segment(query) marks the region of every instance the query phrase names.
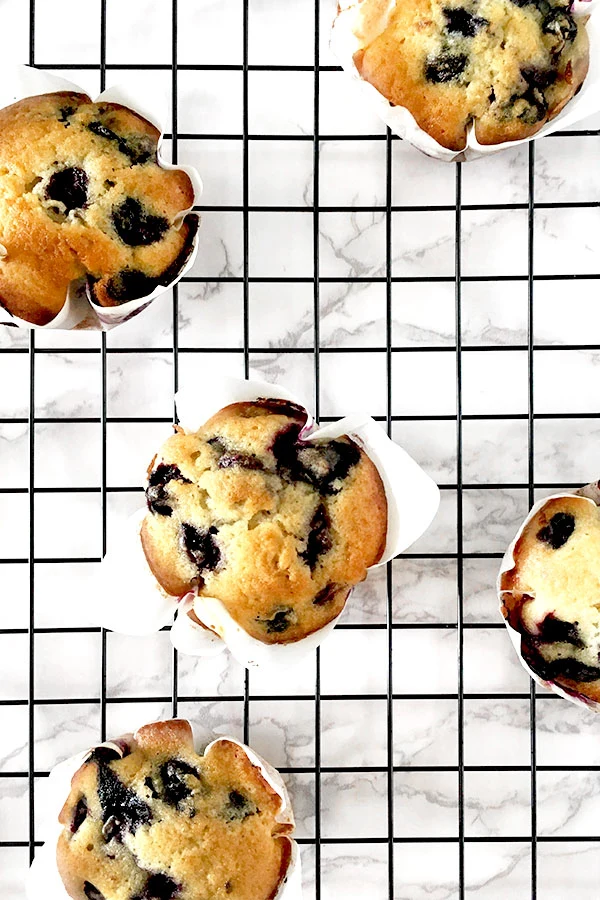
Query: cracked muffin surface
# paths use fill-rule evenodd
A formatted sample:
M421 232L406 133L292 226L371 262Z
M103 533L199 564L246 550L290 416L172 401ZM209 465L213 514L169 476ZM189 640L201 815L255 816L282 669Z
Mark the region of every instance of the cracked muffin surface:
M365 45L354 55L355 64L362 78L375 86L392 105L407 107L419 126L449 150L465 149L468 127L474 122L476 137L481 144L494 144L530 137L562 110L582 85L588 71L589 47L584 18L572 16L568 0L394 0L364 0L360 10ZM372 21L384 21L382 25L369 34Z
M568 692L600 701L600 507L583 496L566 496L550 499L527 524L517 542L513 553L514 567L500 576L504 617L521 636L521 653L529 666L541 679L557 684Z
M147 561L160 584L171 595L182 596L189 591L219 599L232 617L249 635L265 643L284 643L300 639L324 626L341 612L351 588L366 577L367 568L378 561L384 549L387 529L387 503L383 484L374 464L359 446L346 436L328 440L302 439L307 411L286 401L264 400L233 404L221 410L194 434L180 431L168 439L151 465L146 495L149 510L140 532Z
M186 720L173 720L149 725L109 746L96 747L73 777L70 793L58 818L63 827L57 846L57 866L69 895L76 900L258 900L271 900L286 873L291 855L291 844L285 836L293 830L293 824L278 822L282 800L241 747L229 740L218 741L203 756L195 753L191 728Z
M195 214L188 214L181 223L181 214L193 204L193 186L186 172L162 169L157 160L158 130L135 112L115 103L93 103L85 94L59 92L27 98L0 111L0 303L11 313L35 324L48 324L62 309L70 283L87 279L89 294L98 306L114 306L149 295L155 288L171 283L190 255L198 221Z

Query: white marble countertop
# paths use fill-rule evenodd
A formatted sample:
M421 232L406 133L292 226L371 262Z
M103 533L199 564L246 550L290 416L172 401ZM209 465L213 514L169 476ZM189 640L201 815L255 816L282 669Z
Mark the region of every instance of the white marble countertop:
M391 397L393 435L442 486L442 507L430 531L392 569L395 900L459 900L460 820L464 816L464 896L484 900L531 899L530 687L498 616L493 586L500 556L528 508L528 147L462 166L462 461L457 466L456 414L455 239L456 167L428 159L397 139L392 144L391 274ZM310 395L315 391L314 230L319 253L320 416L329 417L356 410L386 416L386 144L383 125L359 105L326 45L336 0L321 0L319 216L313 211L314 1L249 0L248 60L248 325L250 373ZM249 737L255 749L284 771L294 801L304 862L306 900L385 900L389 897L386 572L377 570L355 592L340 627L321 650L320 744L315 743L315 659L274 681L261 671L250 675ZM102 402L101 337L92 333L38 332L35 336L34 548L35 552L34 762L39 773L98 739L101 726L101 637L97 630L69 634L55 629L87 626L80 601L96 570L102 551ZM537 141L534 159L534 457L535 496L598 478L600 211L599 135L581 134ZM178 159L198 165L206 184L198 262L178 292L178 378L205 392L219 373L244 375L243 1L239 0L178 0ZM28 493L29 334L5 327L0 333L0 560L3 578L0 657L0 897L19 898L28 861L28 740L29 502ZM600 719L539 689L536 710L538 900L595 900L599 895ZM145 466L168 430L174 404L173 297L165 296L144 314L109 334L106 341L106 515L108 544L116 522L138 507ZM107 635L106 727L109 737L171 712L173 658L167 633L144 638ZM171 4L144 0L107 0L107 82L151 83L168 92L171 85ZM100 1L37 0L34 62L39 65L73 64L70 76L93 93L100 89ZM190 717L199 736L227 732L243 737L244 671L225 655L204 661L179 656L179 714ZM29 61L29 3L0 0L0 55L4 63ZM464 795L458 796L459 735L457 585L464 593ZM315 759L320 752L320 814L315 813ZM314 838L319 827L322 841L317 887ZM462 513L462 556L457 556L457 509ZM219 70L187 68L197 64L227 66ZM580 127L598 129L600 116Z

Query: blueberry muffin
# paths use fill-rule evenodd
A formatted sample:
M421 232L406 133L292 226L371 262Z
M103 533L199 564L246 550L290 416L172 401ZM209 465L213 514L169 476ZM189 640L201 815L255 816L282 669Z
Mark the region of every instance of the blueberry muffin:
M362 78L374 85L392 106L404 106L412 113L419 126L445 147L457 151L465 148L468 128L473 122L479 143L489 145L530 137L561 111L582 85L588 71L589 45L584 22L571 14L569 0L396 0L385 15L381 0L364 0L361 11L366 44L355 54L354 62ZM370 19L384 15L383 25L369 32Z
M57 846L57 866L69 896L78 900L220 900L271 900L288 869L292 846L287 837L294 825L278 822L283 801L238 744L225 740L216 742L203 757L195 753L191 728L184 719L145 725L135 736L118 742L114 750L109 746L96 747L72 779L71 791L58 819L63 827Z
M534 673L544 680L559 686L568 693L600 701L600 508L584 496L572 495L549 499L526 524L516 543L513 553L514 567L500 575L502 611L509 624L521 635L521 655Z
M141 528L142 543L150 568L166 592L179 597L190 591L220 600L233 619L251 636L267 644L294 642L323 627L341 612L351 588L366 577L367 568L378 561L384 549L387 526L387 501L379 472L365 453L348 437L319 441L303 440L302 431L308 417L304 409L280 399L232 404L219 412L194 434L179 430L164 445L151 466L146 494L149 511Z
M40 326L52 320L63 306L70 282L87 279L91 299L100 306L113 306L148 295L159 285L167 285L178 274L190 254L198 218L190 213L181 224L181 213L193 204L193 185L185 172L161 169L157 160L158 129L129 109L113 103L93 103L85 94L60 92L32 97L0 110L0 302L12 314Z

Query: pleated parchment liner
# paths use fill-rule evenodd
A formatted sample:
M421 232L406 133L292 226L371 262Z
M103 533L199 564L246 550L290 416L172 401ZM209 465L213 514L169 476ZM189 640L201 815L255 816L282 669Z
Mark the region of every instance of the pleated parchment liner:
M53 768L48 779L36 792L38 822L41 821L40 832L44 840L44 846L36 850L35 858L29 871L26 884L26 900L70 900L59 873L56 860L57 842L64 827L58 822L58 817L71 789L71 780L92 751L99 746L105 746L123 756L123 746L120 741L128 742L132 737L135 742L135 735L128 734L117 740L104 742L65 760ZM287 789L279 773L249 747L232 737L220 736L205 747L204 754L221 741L229 741L241 747L252 765L260 770L261 775L281 799L281 806L276 820L281 824L294 826L294 817ZM282 836L281 840L288 840L290 844L290 860L273 900L302 900L301 873L301 862L298 844L290 837Z
M385 28L389 11L395 6L397 0L379 0L378 16L372 15L370 32L367 40L358 38L357 33L364 25L363 0L339 0L339 11L333 27L330 47L343 69L352 77L362 104L357 104L357 116L366 107L378 116L394 133L407 141L429 156L445 162L467 161L483 157L571 127L576 123L600 111L600 14L590 16L592 11L600 4L600 0L575 0L573 10L576 15L589 16L587 27L590 44L590 68L581 90L552 121L548 123L535 135L525 139L493 145L480 145L476 138L474 127L469 128L466 149L456 152L444 147L418 125L412 113L403 106L391 106L388 100L372 85L362 79L354 63L354 54L377 37Z
M157 582L146 561L140 538L140 528L147 511L145 506L124 522L118 533L109 535L109 549L87 603L88 616L96 624L117 632L136 635L153 633L172 622L177 611L177 618L171 630L171 640L177 649L194 656L214 656L228 647L233 656L245 667L296 663L314 650L334 628L340 616L300 641L278 644L265 644L247 634L233 619L219 600L190 593L178 598L167 595ZM439 488L405 450L390 440L384 430L369 416L353 415L321 428L316 428L310 412L301 439L335 438L346 434L361 446L377 467L385 488L388 507L387 539L383 555L377 566L383 566L414 543L428 528L439 507ZM182 390L177 394L176 403L180 427L192 433L223 407L236 402L256 400L260 398L288 400L305 407L302 401L283 388L264 382L223 378L216 381L209 391ZM202 626L193 621L186 613L192 609ZM148 459L152 458L153 448L149 448Z
M505 613L504 595L512 593L502 589L502 576L513 569L515 565L514 553L516 545L528 524L546 504L552 500L575 496L584 497L592 505L600 506L600 482L594 482L575 490L566 490L546 497L534 504L503 557L497 581L497 591L500 603L500 611L509 634L510 639L517 653L520 663L534 681L541 686L551 690L570 702L588 709L600 710L600 703L576 693L570 692L554 682L545 680L533 671L523 657L521 646L522 639L520 633L510 625Z
M92 301L85 281L71 282L64 305L55 318L45 325L37 325L12 315L0 305L0 323L30 329L64 330L81 329L107 331L139 314L158 297L170 289L189 271L195 260L198 244L198 230L193 238L191 250L179 273L166 285L159 285L149 294L138 299L128 301L114 307L102 307ZM197 170L191 166L170 164L160 153L164 134L165 108L164 99L143 89L135 92L124 86L116 86L106 89L94 101L121 104L146 119L160 131L157 152L158 163L163 169L184 171L190 178L194 193L193 206L198 205L203 190L201 178ZM61 77L26 66L0 67L0 109L23 99L47 93L66 91L88 94L84 88ZM176 221L181 224L192 208L181 211Z

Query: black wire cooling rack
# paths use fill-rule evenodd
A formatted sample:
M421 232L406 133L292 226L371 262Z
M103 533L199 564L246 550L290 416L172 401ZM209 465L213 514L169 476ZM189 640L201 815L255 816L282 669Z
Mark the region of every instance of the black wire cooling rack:
M354 896L408 900L424 897L439 846L450 844L457 857L453 875L437 885L435 898L489 897L485 881L472 881L469 868L474 854L483 843L522 846L527 874L513 896L563 900L562 888L541 887L538 862L540 845L566 842L576 850L599 840L598 834L540 833L538 826L538 777L540 772L600 772L600 765L538 765L536 720L539 704L563 702L531 685L528 692L468 692L465 688L465 637L471 628L502 629L502 623L480 623L465 615L465 563L474 560L499 560L502 552L469 552L464 543L465 499L471 489L523 491L531 505L537 492L556 487L552 482L535 483L534 454L537 421L597 419L598 410L535 413L533 368L540 354L556 351L599 351L598 344L541 344L534 341L534 297L540 281L560 281L566 293L575 281L600 279L600 261L594 273L538 274L535 269L536 219L541 210L600 208L600 198L570 203L536 202L536 145L527 147L527 201L519 203L463 204L464 166L454 166L454 204L398 206L393 203L393 150L398 139L390 133L331 135L320 133L322 76L338 67L320 64L325 10L314 0L314 58L311 65L257 65L249 63L249 20L253 2L240 0L232 11L242 19L242 64L178 64L178 34L191 7L203 5L189 0L170 0L172 28L170 64L107 64L107 16L120 14L113 3L99 0L100 57L93 61L37 60L36 47L41 0L29 0L29 58L22 61L51 70L98 71L102 89L111 70L167 73L171 80L173 114L170 139L173 161L177 162L179 141L237 141L242 151L242 206L199 207L206 212L232 212L242 215L242 274L183 278L183 283L240 284L243 307L243 347L179 347L179 290L173 289L173 345L151 350L172 357L173 391L178 389L180 359L186 354L241 353L246 377L250 374L252 353L268 353L272 348L251 346L251 285L278 282L283 298L290 283L306 283L312 292L314 346L302 350L312 356L315 411L319 419L323 355L345 353L344 347L321 346L321 293L323 283L380 283L385 293L385 345L353 347L353 352L379 353L385 360L385 415L377 417L390 434L410 421L433 427L438 422L455 423L456 481L442 484L442 490L456 495L456 552L406 553L403 558L429 565L443 559L456 565L456 620L431 623L426 615L414 621L396 621L393 605L395 566L389 563L385 582L387 621L356 624L345 620L337 629L360 629L366 642L374 631L385 632L387 690L376 694L322 692L322 650L315 653L314 692L295 695L260 693L260 701L314 703L314 766L281 766L286 776L314 776L314 834L300 838L305 858L307 897L332 899L340 894L323 875L332 860L343 866L359 844L377 847L379 872L387 872L374 889L366 874L364 890L356 887ZM28 428L28 485L2 487L2 495L25 494L29 500L29 554L1 560L4 568L20 565L28 568L29 627L0 629L0 636L27 635L28 695L0 700L0 718L12 707L27 707L28 759L26 770L0 770L1 779L28 781L28 840L13 840L5 821L0 851L23 848L22 870L41 842L35 828L36 786L49 772L36 766L36 708L49 704L90 705L100 710L99 738L107 738L107 710L123 698L111 697L108 682L107 632L90 627L36 627L36 613L43 601L36 589L37 566L86 566L98 563L106 550L109 495L130 489L109 485L107 475L107 429L115 423L169 423L169 417L109 416L107 362L112 354L140 354L144 348L113 346L105 334L82 346L77 335L65 339L76 366L88 353L101 370L101 404L99 416L36 416L36 384L41 356L53 351L32 331L26 345L7 346L1 354L24 354L28 360L29 414L0 418L0 425L22 425ZM250 204L249 156L253 142L309 142L313 167L313 203L293 209L312 218L312 270L299 277L262 278L251 275L249 262L253 212L278 212L282 208ZM64 495L70 491L95 494L102 508L102 537L97 558L35 557L35 505L44 494ZM385 204L370 206L321 206L320 150L327 140L381 142L385 150ZM469 765L465 758L465 703L502 700L528 702L530 757L528 765ZM463 276L463 216L469 212L523 210L527 217L527 272L519 275L485 274ZM100 484L81 488L43 487L36 477L36 427L69 422L99 425L102 455ZM323 213L373 213L385 217L385 266L378 276L326 277L320 273L320 232ZM386 732L385 764L341 767L322 764L322 705L358 700L378 701ZM42 635L95 634L102 647L98 696L42 698L36 695L36 650ZM251 134L249 123L249 76L254 72L303 72L312 78L314 129L311 134ZM463 477L464 423L504 421L524 421L527 433L527 482L470 485ZM421 350L453 353L455 360L456 415L394 415L392 367L400 356ZM519 351L527 356L527 410L515 413L463 413L464 362L470 351L490 352L505 350ZM456 632L457 690L444 693L402 693L394 684L394 634L439 628ZM243 109L241 134L179 133L178 97L181 72L204 72L215 76L229 71L241 74ZM449 276L393 275L393 233L396 213L443 212L454 216L454 274ZM377 772L385 784L385 834L362 836L324 834L322 818L322 780L333 773L356 777ZM466 284L500 283L508 296L517 282L527 290L527 339L503 345L469 345L463 339L463 289ZM465 829L465 780L473 773L489 773L489 778L529 777L529 833L479 836ZM448 741L457 741L455 765L395 765L394 746L402 743L402 722L395 713L395 702L441 701L456 705L456 737L449 731ZM402 285L446 283L454 286L455 343L451 346L404 346L393 341L393 303L402 303ZM407 773L444 773L456 781L456 834L417 836L404 833L402 812L394 792ZM173 715L200 702L225 701L242 705L244 739L251 742L252 674L244 676L243 693L210 696L180 692L178 655L172 652L171 695L127 697L130 703L156 702L170 705ZM416 844L429 849L431 862L409 882L402 876ZM562 131L561 137L590 139L599 151L599 130ZM281 354L300 352L295 346L276 350ZM57 16L62 3L53 3ZM1 25L10 31L10 20Z

